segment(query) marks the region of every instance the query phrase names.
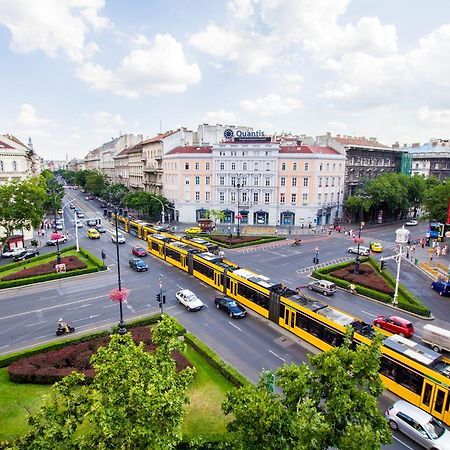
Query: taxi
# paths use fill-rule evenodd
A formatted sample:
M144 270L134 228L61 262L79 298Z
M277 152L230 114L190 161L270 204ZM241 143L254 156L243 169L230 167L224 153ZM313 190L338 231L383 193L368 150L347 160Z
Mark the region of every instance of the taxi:
M371 251L375 252L379 252L378 253L383 251L382 244L378 242L372 242L370 245L370 247Z
M188 234L198 234L202 232L201 228L196 226L194 226L185 230L185 233Z
M87 234L88 238L93 239L98 239L100 238L100 234L98 230L93 228L89 228L91 229L88 229Z

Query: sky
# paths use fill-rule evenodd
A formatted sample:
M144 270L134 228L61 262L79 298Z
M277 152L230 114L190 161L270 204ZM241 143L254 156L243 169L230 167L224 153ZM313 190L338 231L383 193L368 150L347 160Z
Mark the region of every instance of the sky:
M425 142L432 138L450 138L450 3L446 0L215 0L0 0L0 87L2 106L0 110L0 133L13 134L26 143L30 136L37 153L46 159L82 158L91 150L124 133L141 134L146 137L182 126L195 130L200 123L250 126L265 133L286 132L315 136L327 133L374 137L383 144Z

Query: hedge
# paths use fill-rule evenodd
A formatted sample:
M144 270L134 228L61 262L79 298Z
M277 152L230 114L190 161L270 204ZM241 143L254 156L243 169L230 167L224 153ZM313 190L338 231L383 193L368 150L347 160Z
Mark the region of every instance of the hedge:
M185 341L208 361L209 364L217 370L234 385L238 387L246 385L250 383L248 379L241 374L235 369L220 359L220 357L214 352L195 336L190 333L186 333L184 336Z
M286 239L285 237L273 236L269 236L265 237L263 236L259 239L254 241L236 244L232 244L231 246L226 243L217 241L210 237L209 241L215 244L216 244L220 247L225 248L236 248L245 247L267 243L272 242L284 240Z
M92 264L96 265L99 269L100 270L106 270L106 266L104 266L103 261L93 255L89 252L82 248L79 249L79 250L81 254L87 258Z

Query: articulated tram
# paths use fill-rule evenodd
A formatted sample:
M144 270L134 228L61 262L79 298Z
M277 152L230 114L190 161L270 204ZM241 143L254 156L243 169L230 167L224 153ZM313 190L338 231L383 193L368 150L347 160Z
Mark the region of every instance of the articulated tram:
M318 348L325 351L342 344L346 328L350 326L354 331L353 340L357 343L370 343L374 333L373 327L356 318L273 281L262 275L254 273L233 263L218 255L218 247L200 238L191 239L160 231L150 224L144 222L134 221L118 216L118 225L121 229L147 241L149 253L190 274L206 283ZM383 341L380 376L386 388L413 404L421 408L450 425L450 365L440 354L420 344L383 331L386 337Z

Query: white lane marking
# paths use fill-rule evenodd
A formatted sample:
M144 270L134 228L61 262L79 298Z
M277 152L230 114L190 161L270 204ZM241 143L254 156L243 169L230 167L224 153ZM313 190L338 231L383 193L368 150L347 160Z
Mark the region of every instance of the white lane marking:
M43 339L46 338L54 336L56 334L49 334L51 335L38 336L40 337L33 338L33 340ZM24 347L27 348L29 347Z
M181 290L185 289L181 286L177 284L176 286Z
M71 305L81 303L87 301L96 299L106 297L109 295L107 294L99 296L84 299L76 301L70 302L64 304L60 304L48 307L35 310L31 310L26 312L19 313L7 316L1 317L0 316L0 320L3 320L21 316L29 314L37 313L41 313L43 311L59 308L60 308Z
M91 303L89 304L81 305L74 308L68 308L67 311L75 310L86 307L93 305Z
M376 317L377 317L377 315L370 313L364 310L361 310L361 312L369 316Z
M87 317L79 319L73 320L71 321L75 323L76 322L87 320L88 320L101 316L98 314L96 315L91 315Z
M109 305L103 306L103 308L109 308L114 307L117 305L115 304L111 304Z
M281 361L286 362L286 360L272 351L273 350L268 349L270 350L268 351L276 357L280 359Z
M130 311L135 312L135 311L131 305L127 303L125 303L125 305Z
M287 284L293 284L293 283L287 280L283 279L281 279L281 281Z
M26 325L26 327L36 326L37 325L45 324L48 322L46 321L42 321L40 322L34 323Z
M393 438L394 439L399 442L408 449L410 450L414 450L413 448L408 445L398 438L394 436L392 436Z
M231 322L229 321L228 323L235 328L240 331L243 331L241 329Z

